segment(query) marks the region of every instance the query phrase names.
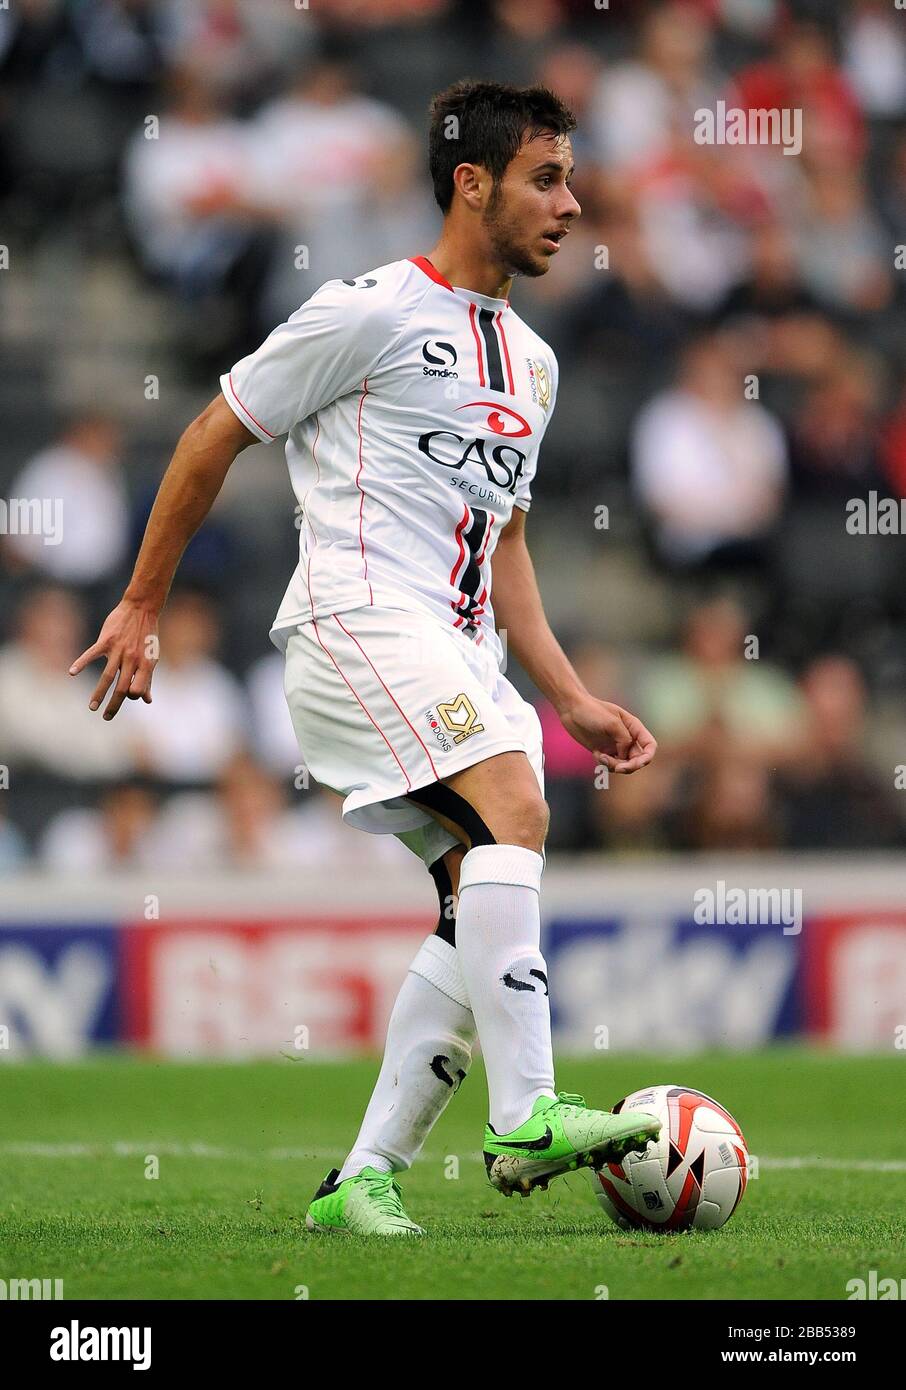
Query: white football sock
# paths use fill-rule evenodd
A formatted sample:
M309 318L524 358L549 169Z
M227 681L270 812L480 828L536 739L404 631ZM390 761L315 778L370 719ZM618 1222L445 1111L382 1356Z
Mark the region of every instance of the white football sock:
M468 1071L476 1032L455 948L435 935L427 938L410 966L391 1015L381 1070L356 1141L336 1180L343 1181L369 1166L384 1172L407 1170L422 1147L427 1136Z
M499 1135L509 1133L529 1117L534 1101L541 1095L555 1096L546 964L540 953L540 890L543 856L519 845L478 846L468 851L461 862L456 930L457 951L481 1045L487 1076L491 1125Z

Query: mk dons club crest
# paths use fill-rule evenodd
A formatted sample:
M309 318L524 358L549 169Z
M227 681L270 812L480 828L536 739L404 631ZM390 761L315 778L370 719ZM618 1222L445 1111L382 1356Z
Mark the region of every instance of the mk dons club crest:
M547 369L539 359L526 359L529 372L531 396L532 400L541 406L543 410L547 411L550 405L551 393L550 379Z
M459 744L472 735L484 731L484 726L477 722L478 714L473 704L463 692L449 702L441 702L436 705L436 711L446 727L453 735L453 742Z

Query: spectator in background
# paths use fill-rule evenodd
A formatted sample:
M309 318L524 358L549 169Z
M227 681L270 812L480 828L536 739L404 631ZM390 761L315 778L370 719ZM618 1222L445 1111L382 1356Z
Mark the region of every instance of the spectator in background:
M562 41L551 46L541 59L535 80L556 93L575 115L579 125L571 138L576 167L573 183L574 191L580 189L601 162L601 152L598 146L595 124L599 114L597 109L602 81L602 65L596 53L589 45L580 42ZM584 201L577 192L585 216L586 212Z
M880 450L880 458L887 486L896 498L906 498L906 383L903 384L897 404L885 422L881 433Z
M859 159L864 152L865 138L864 122L857 98L845 76L835 62L831 37L826 27L808 19L792 19L782 18L775 50L765 58L747 67L734 77L728 97L730 103L745 110L786 109L801 110L806 147L812 156L819 143L850 159Z
M550 845L552 849L562 848L581 849L590 848L597 842L591 805L595 794L596 762L594 754L576 742L564 728L553 706L541 697L535 702L543 737L546 798L551 807ZM570 660L588 690L601 698L619 700L621 678L616 659L610 651L597 641L586 641L569 650Z
M338 56L326 56L304 69L285 94L266 104L253 121L251 151L255 185L263 202L280 210L297 226L318 217L352 214L371 201L389 198L406 186L418 155L413 136L405 122L391 107L364 95L355 85L352 67Z
M785 224L780 219L769 219L754 229L751 244L751 261L747 277L733 286L714 317L720 320L738 320L749 329L753 321L772 321L792 315L812 312L817 308L814 296L803 286L793 243Z
M175 65L188 61L206 80L232 99L248 100L273 81L275 74L296 63L315 40L313 24L307 23L304 11L282 0L255 0L252 5L243 0L156 0L164 27L168 54Z
M773 625L775 636L798 667L819 648L842 647L868 661L884 642L885 608L888 592L898 595L901 588L895 572L898 541L851 533L846 526L849 499L864 498L873 489L883 490L878 424L881 387L878 359L843 342L837 354L811 384L794 413L790 429L791 496L775 558L775 584L778 598Z
M289 713L284 690L285 660L279 652L274 651L260 658L249 671L246 678L246 687L251 713L253 743L258 757L269 771L279 777L291 776L302 763L302 758Z
M828 655L815 660L805 671L800 682L806 706L805 754L782 772L781 783L786 825L785 843L794 849L892 848L906 845L906 823L896 804L894 792L894 756L890 759L889 779L885 785L869 763L866 734L868 722L867 690L858 666L843 655Z
M886 0L854 0L843 17L843 70L864 111L873 118L894 119L906 113L906 36L899 11Z
M612 853L631 854L661 851L670 848L668 816L679 771L678 765L660 757L648 767L656 774L652 778L614 777L596 787L593 795L589 797L593 838L587 848L605 849Z
M692 129L695 109L713 104L719 86L710 65L710 27L706 18L686 4L672 3L651 9L642 22L637 58L609 65L599 79L592 122L598 157L610 169L636 172L669 156L677 131L687 139Z
M85 645L84 613L77 599L65 590L49 586L36 589L24 598L15 620L15 637L0 649L0 750L14 780L17 770L39 770L60 778L103 780L119 777L134 768L138 747L134 732L101 722L93 717L87 706L97 675L89 672L75 678L68 676L68 664Z
M24 839L16 827L7 820L2 804L0 804L0 872L9 873L25 866L28 855L27 847Z
M877 425L881 384L879 380L877 362L866 354L841 348L821 375L810 387L794 418L791 430L791 471L793 491L796 497L813 501L821 499L840 503L881 483Z
M257 304L272 255L272 230L277 212L262 205L255 195L254 162L245 125L232 117L216 88L187 66L170 73L168 102L157 133L142 125L126 150L125 209L130 228L147 272L162 281L189 310L184 331L186 349L203 365L242 355L256 345L259 334Z
M903 229L906 225L906 134L900 134L894 143L888 159L886 173L879 196L879 208L884 217L888 231L893 233L895 244L902 244Z
M218 616L212 600L201 591L174 591L160 617L160 662L155 672L152 704L136 709L127 705L124 710L134 736L141 736L144 748L144 768L154 777L175 783L202 783L215 780L245 745L247 737L247 711L241 685L215 658L220 636Z
M10 498L43 503L58 511L60 530L52 545L40 534L11 535L6 538L6 549L13 562L64 583L88 587L113 578L126 556L129 533L128 501L120 462L121 434L119 426L107 416L96 413L84 413L74 418L55 443L36 454L11 483Z
M737 602L729 597L719 597L696 605L687 617L681 652L654 659L644 668L637 687L637 698L658 738L659 760L692 763L713 757L715 746L767 764L800 756L805 726L803 701L792 679L753 649L754 659L746 659L746 616Z
M737 340L728 333L715 333L695 339L684 351L677 386L654 397L637 417L631 439L632 480L636 495L650 517L658 554L667 567L682 570L758 562L779 516L787 477L786 445L780 424L759 402L744 399L744 364Z
M155 863L174 871L216 867L251 870L320 867L332 863L345 863L359 870L369 864L405 863L409 851L388 837L369 837L369 843L360 848L355 831L343 823L340 814L341 798L313 783L309 791L298 792L299 803L290 806L285 788L248 755L239 755L225 767L214 793L181 793L165 806L154 842ZM370 840L382 842L372 847Z
M688 770L687 781L681 800L681 809L674 821L674 847L682 850L754 852L776 849L781 844L778 810L771 794L770 782L766 768L756 760L737 754L729 756L715 756L696 768ZM714 733L719 747L719 730L715 728Z
M855 164L833 158L819 162L809 174L805 214L798 223L796 238L801 279L820 303L832 311L862 314L883 309L890 301L893 289L893 248L883 224L869 203L863 178Z
M164 69L159 0L15 0L4 0L0 13L0 166L7 152L18 186L12 220L38 235L65 227L69 235L94 230L102 237L104 220L109 224L122 144L140 116L151 108ZM10 227L4 215L4 235ZM0 168L0 195L4 192Z
M752 366L761 377L788 388L790 378L812 378L829 367L842 348L841 335L820 310L814 295L803 283L793 239L785 222L771 218L755 229L751 242L751 267L746 277L734 285L713 316L716 324L735 328L745 339Z
M97 809L84 807L62 811L53 818L41 839L38 856L43 867L55 872L92 873L157 867L153 834L158 809L155 795L140 782L128 782L112 787L103 794Z
M119 122L124 115L134 117L140 108L138 104L162 77L164 66L162 10L158 0L72 0L61 6L61 30L54 64L68 67L73 76L92 81L97 87L108 91L107 109L111 118Z
M639 181L637 200L640 233L647 259L669 295L689 314L703 316L711 314L732 286L748 269L750 229L770 211L770 200L757 163L714 146L692 145L688 131L677 135L668 156L649 169Z
M390 105L367 96L356 86L356 73L342 51L328 46L321 57L299 75L288 91L263 107L250 126L250 143L254 170L253 197L273 210L283 232L263 303L270 322L287 316L327 279L348 276L351 267L372 265L412 253L434 223L427 218L425 194L416 181L418 149L408 125Z
M560 330L564 344L563 361L570 356L605 364L607 370L624 375L628 369L643 373L644 389L650 391L652 377L672 361L688 326L686 315L670 296L651 264L640 231L637 204L627 188L616 180L599 179L590 195L582 195L583 217L564 244L562 255L577 255L573 239L585 234L583 278L566 290L568 301L562 311ZM608 249L608 264L605 269L592 271L598 245Z
M565 14L565 0L532 0L531 5L522 0L459 0L460 15L454 17L457 29L463 27L467 46L463 51L460 70L474 78L512 81L518 85L536 81L539 65L551 47L561 39ZM344 0L349 5L356 0ZM405 0L394 0L399 5Z

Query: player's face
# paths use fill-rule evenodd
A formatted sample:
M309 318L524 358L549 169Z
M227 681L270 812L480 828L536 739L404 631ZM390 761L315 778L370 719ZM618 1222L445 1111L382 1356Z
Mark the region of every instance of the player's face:
M570 138L549 133L526 142L507 168L501 181L495 187L484 213L484 226L494 252L509 273L537 277L546 273L559 248L559 242L582 210L568 187L574 168Z

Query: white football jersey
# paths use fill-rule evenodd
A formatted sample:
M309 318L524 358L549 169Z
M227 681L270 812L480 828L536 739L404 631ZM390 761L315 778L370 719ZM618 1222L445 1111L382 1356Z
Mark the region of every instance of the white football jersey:
M551 348L503 301L450 285L423 256L389 263L355 279L328 281L254 352L221 378L222 393L240 420L264 442L287 432L286 456L300 514L300 559L270 633L282 649L296 625L366 604L427 612L478 644L487 639L499 665L502 655L491 608L491 558L514 505L528 510L540 444L556 399L557 363Z

